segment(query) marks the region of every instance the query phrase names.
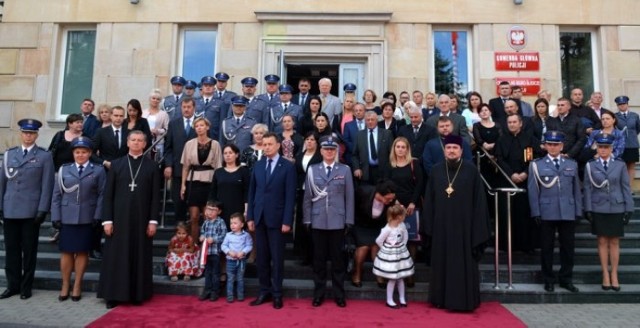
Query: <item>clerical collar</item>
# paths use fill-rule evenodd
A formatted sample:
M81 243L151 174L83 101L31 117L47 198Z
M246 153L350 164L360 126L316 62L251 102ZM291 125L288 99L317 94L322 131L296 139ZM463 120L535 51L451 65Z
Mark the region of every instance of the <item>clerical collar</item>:
M131 153L127 154L134 160L136 160L140 158L141 156L142 158L143 153L141 153L137 155L135 155Z

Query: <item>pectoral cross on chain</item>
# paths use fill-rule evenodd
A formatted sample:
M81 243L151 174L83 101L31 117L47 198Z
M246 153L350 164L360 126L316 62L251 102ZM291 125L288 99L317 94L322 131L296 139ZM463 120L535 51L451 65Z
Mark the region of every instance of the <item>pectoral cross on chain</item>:
M133 192L135 188L136 186L137 188L137 184L135 184L135 181L131 181L133 182L128 185L131 189L130 191Z

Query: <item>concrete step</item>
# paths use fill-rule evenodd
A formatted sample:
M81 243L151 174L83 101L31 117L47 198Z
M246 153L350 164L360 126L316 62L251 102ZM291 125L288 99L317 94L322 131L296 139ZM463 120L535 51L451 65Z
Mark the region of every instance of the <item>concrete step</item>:
M594 244L594 247L584 248L575 247L574 262L575 265L591 265L599 263L599 259L597 249ZM635 265L640 264L640 249L636 248L626 248L621 250L620 261L620 265ZM533 264L540 263L540 253L538 249L531 254L527 254L520 252L513 252L512 259L512 264ZM487 248L481 262L483 264L490 264L494 263L494 248ZM500 263L507 263L507 252L501 251L499 253ZM560 264L558 247L554 248L554 264Z

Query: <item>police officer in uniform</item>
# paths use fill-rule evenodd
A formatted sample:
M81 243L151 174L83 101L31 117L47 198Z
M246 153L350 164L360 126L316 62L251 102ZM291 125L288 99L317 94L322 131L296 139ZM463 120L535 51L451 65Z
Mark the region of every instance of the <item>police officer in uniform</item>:
M198 85L195 81L191 80L187 80L184 86L184 95L188 97L195 97L195 89L196 89Z
M183 77L179 76L173 76L170 81L172 86L172 90L173 94L166 96L163 101L161 108L168 114L171 120L180 116L180 103L183 97L183 89L186 81ZM177 114L175 113L177 109Z
M269 102L265 101L261 99L255 95L256 87L258 83L258 80L252 77L246 77L241 80L243 95L247 100L246 111L247 116L251 117L258 123L265 123L262 121L264 112L268 111L269 106ZM229 110L227 116L228 117L234 116L232 110Z
M215 95L214 93L214 98L223 100L226 103L230 103L232 98L238 95L234 92L226 89L228 81L230 77L227 73L221 72L217 72L214 76L217 81L216 86Z
M303 221L307 229L311 231L314 254L313 267L315 285L312 306L317 307L321 305L324 299L326 284L326 264L327 260L331 261L331 271L333 294L336 304L340 307L346 307L344 288L344 280L346 273L345 259L342 250L344 244L345 234L354 224L354 192L353 181L350 168L343 164L337 163L338 140L332 136L325 136L320 139L321 153L323 161L308 168L303 201L304 217Z
M32 119L23 119L18 122L20 126L22 145L5 151L3 165L3 171L0 175L0 220L4 220L4 233L6 252L6 259L5 270L7 281L7 288L0 296L0 300L20 293L20 299L27 299L31 297L36 263L39 232L40 226L50 209L54 179L54 163L50 153L35 144L42 122Z
M196 109L195 114L196 118L203 116L208 119L211 125L209 132L209 137L217 141L220 141L220 126L223 115L222 113L226 113L229 105L225 103L222 99L215 98L215 86L217 82L215 78L211 76L204 76L201 80L202 88L201 97L196 99Z
M268 126L268 130L277 134L282 133L283 129L281 122L284 115L291 115L294 119L294 128L297 127L298 122L302 119L303 111L301 106L291 102L293 88L289 85L281 85L279 88L279 94L280 102L275 105L272 105L263 115L262 121Z
M625 164L612 156L613 144L615 140L615 135L600 133L595 137L597 148L597 157L586 164L583 182L584 186L584 203L585 217L592 225L592 234L598 237L598 252L603 275L602 290L611 290L620 291L620 283L618 279L618 270L620 251L620 237L624 237L624 225L628 223L634 211L634 202L631 194L630 181ZM609 262L612 266L609 272Z
M350 94L354 96L355 98L356 89L357 91L357 86L353 83L346 83L343 87L343 91L345 96L348 94Z
M541 265L544 282L544 289L548 292L554 291L555 276L552 269L554 245L556 230L559 236L561 268L558 275L559 286L572 292L579 292L578 288L573 285L572 280L574 253L575 225L582 215L582 195L579 180L577 162L561 154L565 135L559 131L547 131L544 135L546 156L533 161L529 167L527 188L531 211L531 216L541 227Z
M246 98L242 96L237 96L232 99L232 106L233 114L222 122L221 133L221 138L220 142L221 146L231 143L236 145L240 149L244 149L252 144L252 136L251 129L257 122L251 117L244 113L248 102Z
M263 94L259 94L258 98L268 103L268 107L274 106L281 102L278 93L280 78L279 76L273 74L265 75L266 88L266 92ZM266 123L265 121L261 123Z

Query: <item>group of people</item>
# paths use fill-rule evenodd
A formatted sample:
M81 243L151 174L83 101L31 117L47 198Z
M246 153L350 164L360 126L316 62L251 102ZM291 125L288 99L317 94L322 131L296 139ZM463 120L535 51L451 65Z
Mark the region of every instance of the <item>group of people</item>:
M311 81L301 78L297 94L276 75L265 75L266 93L255 95L257 78L242 78L242 95L227 90L228 74L221 72L195 83L178 76L171 78L172 93L163 99L158 89L149 93L148 109L142 110L141 102L133 98L125 107L100 105L99 118L91 114L95 103L85 98L80 113L67 116L67 128L54 136L48 151L34 145L41 122L30 119L20 121L22 145L6 150L3 174L0 178L0 214L5 220L8 286L1 299L20 293L24 299L30 297L37 250L38 227L48 212L60 235L62 286L59 299L78 301L89 253L99 253L102 234L105 240L98 296L105 299L109 309L123 302L141 303L152 295L152 242L160 213L162 174L169 183L177 223L175 236L171 239L166 260L171 281L205 275L205 287L200 300L218 300L221 281L227 281L226 301L238 301L244 300L243 275L247 262L256 262L260 288L252 307L271 301L275 309L282 308L285 235L293 232L295 249L314 272L313 306L322 306L326 295L327 261L331 262L332 295L337 307L346 307L344 284L348 265L343 245L355 244L350 281L355 288L362 287L363 263L370 257L378 286L387 289L386 305L392 308L406 307L405 287L412 287L417 250L421 245L432 265L429 301L437 307L470 312L480 304L478 264L491 235L486 188L513 185L529 190L514 201L521 205L512 207L514 249L528 252L540 247L545 289L552 292L556 280L551 268L555 231L559 232L561 248L560 286L576 292L571 280L575 221L582 217L593 223L603 270L603 289L621 290L618 278L619 238L633 211L629 174L638 158L637 134L640 129L640 118L628 109L628 96L616 97L617 113L602 108L602 94L592 94L589 107L582 104L582 90L573 89L571 99L560 98L552 107L549 92L543 91L533 106L523 101L520 87L501 83L498 97L485 103L478 92L470 92L464 102L456 96L400 92L398 105L394 92L386 92L378 105L376 92L366 89L361 102L354 97L358 86L347 83L343 100L331 94L331 80L323 77L318 84L320 95L310 95ZM71 271L77 280L71 286Z

